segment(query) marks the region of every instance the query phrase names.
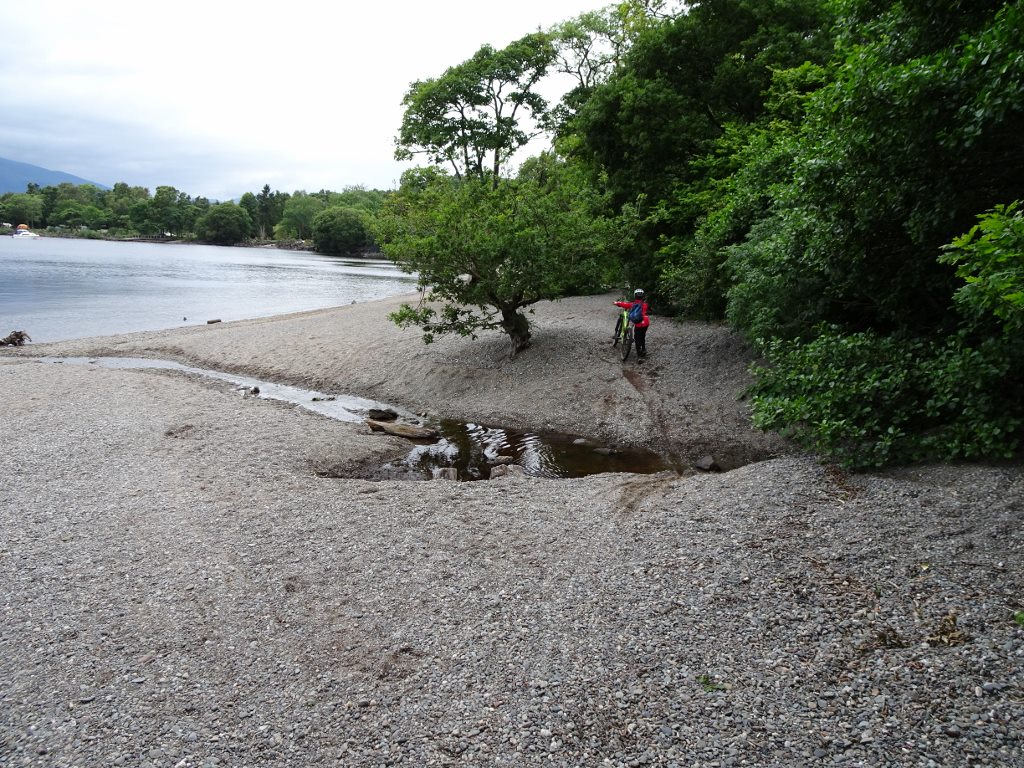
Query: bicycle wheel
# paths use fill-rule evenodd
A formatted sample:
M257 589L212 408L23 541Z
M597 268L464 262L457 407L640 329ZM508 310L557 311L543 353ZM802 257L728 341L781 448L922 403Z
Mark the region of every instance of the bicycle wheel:
M624 333L622 349L622 361L624 362L628 359L633 343L634 334L632 325L629 325Z
M621 314L617 318L613 339L613 346L617 346L620 340L621 333L622 329L622 324L623 320Z

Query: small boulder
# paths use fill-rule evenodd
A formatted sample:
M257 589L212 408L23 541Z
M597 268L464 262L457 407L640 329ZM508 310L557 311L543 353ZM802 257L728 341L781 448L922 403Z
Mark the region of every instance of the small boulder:
M693 466L700 471L711 472L717 472L721 471L721 467L713 456L709 454L702 457L695 462Z
M384 409L370 408L368 412L369 418L376 421L396 421L399 415L394 411L390 409Z
M525 470L521 465L513 464L504 464L492 468L490 474L490 479L493 480L503 477L511 477L515 476L520 477L525 476Z

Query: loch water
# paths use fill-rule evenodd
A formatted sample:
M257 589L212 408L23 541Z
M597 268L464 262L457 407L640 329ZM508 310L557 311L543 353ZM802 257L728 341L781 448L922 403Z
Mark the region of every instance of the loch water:
M402 273L388 260L334 257L308 252L271 248L223 247L191 244L126 242L44 237L27 239L0 236L0 337L14 330L24 330L36 343L203 324L212 319L227 321L323 308L382 298L415 291L415 277Z

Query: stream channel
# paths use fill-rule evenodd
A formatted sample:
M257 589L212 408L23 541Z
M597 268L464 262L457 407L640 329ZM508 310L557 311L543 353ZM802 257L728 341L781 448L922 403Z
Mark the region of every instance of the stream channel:
M411 440L412 448L404 458L381 467L379 478L428 479L439 476L448 468L454 468L459 481L488 479L494 467L512 463L521 466L528 475L552 478L572 478L607 472L619 472L647 474L674 469L669 462L654 452L641 449L623 449L607 446L573 435L521 431L454 420L422 417L399 407L360 397L327 394L288 385L275 384L250 377L184 365L173 361L143 358L97 357L41 357L40 362L55 364L90 365L111 369L150 369L167 370L224 381L262 398L286 402L342 422L365 423L371 411L391 411L403 423L432 428L439 434L437 438Z

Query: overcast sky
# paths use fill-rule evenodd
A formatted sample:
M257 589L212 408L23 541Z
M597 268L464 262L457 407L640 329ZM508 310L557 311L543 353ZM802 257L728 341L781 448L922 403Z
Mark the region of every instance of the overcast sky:
M280 0L181 0L153 3L142 0L0 0L0 88L4 103L0 125L0 156L69 173L110 186L119 181L150 188L169 184L191 195L226 200L267 185L282 191L334 189L356 184L393 189L406 166L393 160L393 140L402 119L401 101L411 81L437 76L471 56L483 43L501 47L523 35L609 4L598 0L514 0L510 4L475 0L382 1Z

